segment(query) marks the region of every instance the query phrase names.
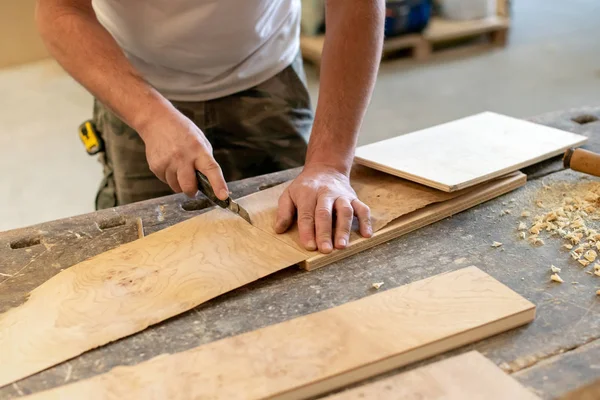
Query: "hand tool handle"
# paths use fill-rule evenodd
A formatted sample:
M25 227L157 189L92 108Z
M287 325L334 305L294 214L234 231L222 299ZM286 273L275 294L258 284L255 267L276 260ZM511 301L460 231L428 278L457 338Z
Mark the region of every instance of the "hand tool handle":
M596 176L600 176L600 154L579 148L577 149L570 148L572 149L567 150L563 159L564 166L573 170Z
M223 208L228 208L230 204L230 198L225 199L227 200L222 200L217 197L207 177L201 172L196 170L196 175L198 183L198 187L201 192L206 196L214 203Z

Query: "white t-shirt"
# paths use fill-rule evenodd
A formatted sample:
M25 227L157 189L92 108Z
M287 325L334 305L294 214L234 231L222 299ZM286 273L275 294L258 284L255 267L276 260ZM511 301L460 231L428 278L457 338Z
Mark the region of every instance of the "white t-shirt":
M170 100L191 101L202 101L225 96L250 88L271 78L291 64L299 50L300 0L92 0L92 4L100 23L110 32L132 63L147 81Z

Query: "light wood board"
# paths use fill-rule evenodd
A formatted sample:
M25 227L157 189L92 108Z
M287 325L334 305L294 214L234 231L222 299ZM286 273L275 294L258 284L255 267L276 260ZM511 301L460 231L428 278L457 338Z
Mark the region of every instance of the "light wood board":
M282 246L279 240L252 226L236 215L220 208L199 216L92 258L63 271L32 291L29 299L22 305L0 315L0 387L76 356L86 351L140 331L151 325L177 315L217 296L304 260L306 255L288 246Z
M135 366L116 368L106 374L34 395L30 399L136 399L141 398L204 399L302 399L324 393L346 385L525 324L535 319L535 306L476 267L470 267L439 275L380 293L330 309L211 343L177 354L160 356Z
M526 182L526 175L520 172L516 172L504 177L500 178L478 185L472 190L466 189L457 193L465 193L460 196L445 201L432 204L413 212L405 214L394 220L382 229L374 233L372 237L368 239L363 238L355 230L351 235L351 239L347 248L343 250L335 250L329 254L316 253L311 257L300 263L301 267L307 270L313 270L393 239L458 213L523 186Z
M518 382L505 373L493 363L477 351L472 351L366 385L327 397L326 400L391 400L404 399L437 400L534 400L540 399L529 391Z
M583 144L588 139L583 136L490 112L486 112L437 126L357 148L355 160L359 163L388 173L448 192L459 190L509 173L562 153L568 148Z

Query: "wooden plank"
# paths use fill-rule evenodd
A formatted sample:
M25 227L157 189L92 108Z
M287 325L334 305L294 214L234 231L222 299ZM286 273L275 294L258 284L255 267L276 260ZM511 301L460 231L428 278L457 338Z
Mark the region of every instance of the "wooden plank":
M509 19L499 16L492 16L487 18L463 21L455 21L437 17L433 17L423 33L423 37L429 42L433 44L446 41L449 41L501 30L507 30L510 25Z
M327 397L326 400L346 400L369 399L385 400L408 399L431 400L456 400L475 399L498 400L534 400L539 398L525 388L477 351L473 351L440 361L363 386L359 387Z
M253 227L238 216L225 210L217 209L87 260L59 273L31 292L29 299L22 305L0 315L0 387L81 354L86 351L140 331L151 325L181 313L222 294L303 260L305 255L288 246L281 246L277 239Z
M359 163L388 173L448 192L463 189L522 168L563 153L567 148L583 144L588 139L583 136L490 112L485 112L458 120L357 148L355 160Z
M347 249L335 250L331 253L326 255L318 253L300 263L301 267L307 270L313 270L393 239L453 215L518 188L526 184L526 175L517 172L505 177L479 185L476 190L468 191L462 195L446 201L432 204L422 209L398 218L384 228L374 233L373 237L369 239L362 238L354 231Z
M34 395L30 399L86 398L93 399L151 398L156 396L173 399L212 398L245 399L300 399L318 395L343 386L522 325L532 321L535 315L535 306L476 267L470 267L432 277L323 311L215 342L176 354L161 356L135 366L117 368L106 374Z

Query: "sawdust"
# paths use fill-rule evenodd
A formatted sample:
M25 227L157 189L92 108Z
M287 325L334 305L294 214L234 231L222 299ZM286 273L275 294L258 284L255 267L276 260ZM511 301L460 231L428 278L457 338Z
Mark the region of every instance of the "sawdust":
M544 184L533 201L535 212L523 211L520 217L531 218L526 225L523 221L518 222L517 230L520 236L526 230L529 234L528 239L529 243L535 246L544 244L543 238L557 237L563 240L561 247L569 251L569 255L585 269L597 260L600 249L600 209L600 181L582 180L575 183L567 182L559 182L548 185ZM561 269L552 266L551 281L563 282L558 273ZM600 264L595 262L593 275L600 276ZM585 271L591 276L591 271Z
M492 247L496 248L502 246L503 244L499 242L495 241L494 241L491 246Z

